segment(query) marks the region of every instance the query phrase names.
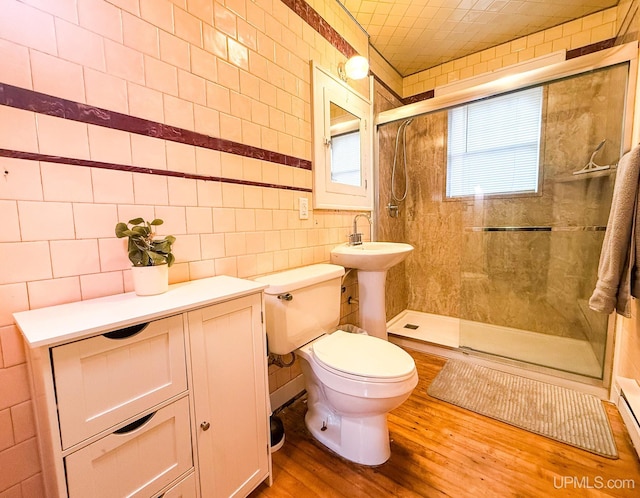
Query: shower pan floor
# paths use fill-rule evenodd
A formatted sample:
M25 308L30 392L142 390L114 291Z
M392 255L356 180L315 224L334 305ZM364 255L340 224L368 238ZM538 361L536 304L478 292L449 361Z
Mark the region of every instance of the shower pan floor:
M463 320L456 318L409 310L405 310L388 322L387 329L390 334L452 348L463 348L564 371L595 378L601 378L602 369L589 343L578 339L554 336L506 327Z

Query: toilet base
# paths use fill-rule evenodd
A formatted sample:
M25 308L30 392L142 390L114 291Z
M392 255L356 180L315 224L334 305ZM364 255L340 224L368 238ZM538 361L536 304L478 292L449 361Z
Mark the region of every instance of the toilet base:
M374 416L353 418L337 414L321 403L308 406L308 410L305 416L305 424L315 439L342 457L359 464L374 466L384 464L390 458L390 447L386 413Z

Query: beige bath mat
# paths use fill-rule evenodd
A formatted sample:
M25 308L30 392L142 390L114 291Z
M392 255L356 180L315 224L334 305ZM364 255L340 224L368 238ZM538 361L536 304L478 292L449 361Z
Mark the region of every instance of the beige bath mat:
M458 360L449 360L428 388L429 395L461 407L515 426L594 453L609 458L618 458L618 453L607 416L601 401L596 397L553 385L517 376Z

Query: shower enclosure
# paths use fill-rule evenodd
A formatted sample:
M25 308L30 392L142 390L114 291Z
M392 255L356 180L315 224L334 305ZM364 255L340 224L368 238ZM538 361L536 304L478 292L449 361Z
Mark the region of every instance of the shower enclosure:
M596 282L599 257L611 202L617 162L625 146L625 119L629 66L628 62L543 84L539 156L539 185L535 193L446 197L449 108L416 116L413 123L400 131L406 138L408 196L399 206L397 219L389 216L385 208L389 202L394 149L400 121L378 126L379 162L378 240L405 241L416 247L412 256L400 267L390 271L387 286L387 318L391 320L389 333L481 353L602 380L607 356L608 336L608 317L590 310L587 303ZM612 167L574 174L591 162ZM405 178L394 178L401 185Z

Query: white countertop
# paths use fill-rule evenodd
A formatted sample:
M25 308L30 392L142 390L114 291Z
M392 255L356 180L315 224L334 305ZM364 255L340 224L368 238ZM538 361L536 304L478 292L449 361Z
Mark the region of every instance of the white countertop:
M171 285L166 293L153 296L138 296L132 292L16 313L12 315L30 348L54 345L119 329L165 316L259 292L265 288L266 284L222 275Z

